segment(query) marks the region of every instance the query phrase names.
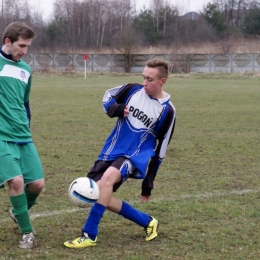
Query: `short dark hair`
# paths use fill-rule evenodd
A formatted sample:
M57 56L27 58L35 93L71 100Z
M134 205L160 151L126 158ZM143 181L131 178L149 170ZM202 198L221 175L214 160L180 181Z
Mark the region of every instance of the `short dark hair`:
M160 59L155 58L150 60L149 59L146 63L146 66L152 68L158 68L159 72L161 78L166 78L168 77L169 63L168 61Z
M35 37L35 34L33 30L23 22L12 22L14 23L9 24L4 31L2 39L4 45L5 41L5 39L8 38L11 42L12 43L16 41L18 41L20 35L22 39L31 39Z

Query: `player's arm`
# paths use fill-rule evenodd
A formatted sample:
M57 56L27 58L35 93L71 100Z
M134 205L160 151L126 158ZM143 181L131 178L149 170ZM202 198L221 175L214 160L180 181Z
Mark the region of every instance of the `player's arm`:
M26 112L29 122L29 128L30 126L31 116L31 112L30 108L29 99L31 87L31 76L30 76L26 89L24 97L24 105Z
M158 144L156 148L155 154L151 159L148 168L146 176L142 183L142 187L141 200L145 202L146 199L148 201L149 197L154 186L154 181L160 165L166 153L167 147L170 142L174 129L176 120L175 115L175 110L173 110L171 106L170 109L160 129L157 137L158 139Z
M31 114L29 102L29 100L26 102L24 102L24 106L26 110L26 112L29 122L29 126L30 128Z
M126 85L125 85L113 88L106 91L104 96L103 99L103 104L104 110L110 118L111 117L118 117L122 118L126 117L129 113L129 111L125 103L127 101L125 101L128 96L135 87L139 88L142 86L138 84L128 84Z

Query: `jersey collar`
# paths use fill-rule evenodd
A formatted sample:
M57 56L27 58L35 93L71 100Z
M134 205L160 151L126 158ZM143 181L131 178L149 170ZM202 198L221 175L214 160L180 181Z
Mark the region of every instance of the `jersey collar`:
M0 51L1 55L5 57L7 59L13 61L12 56L11 54L6 54L6 53L2 51L2 46L0 46Z

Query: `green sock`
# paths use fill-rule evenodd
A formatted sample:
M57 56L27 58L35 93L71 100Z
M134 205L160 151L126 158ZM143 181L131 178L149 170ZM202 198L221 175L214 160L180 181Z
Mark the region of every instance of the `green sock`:
M17 196L10 196L10 200L12 205L12 210L14 215L17 220L19 226L22 233L23 234L28 232L32 232L32 226L30 222L28 208L26 197L25 193L22 194Z
M28 206L28 210L34 205L36 204L36 200L39 195L39 194L32 193L27 187L26 185L24 188L24 193L25 191Z

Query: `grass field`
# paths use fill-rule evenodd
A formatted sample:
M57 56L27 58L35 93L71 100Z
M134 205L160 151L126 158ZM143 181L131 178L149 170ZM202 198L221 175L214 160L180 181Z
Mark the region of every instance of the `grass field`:
M259 203L260 189L260 149L260 135L259 131L260 121L260 78L252 75L237 76L233 75L201 75L171 76L164 90L171 94L172 100L177 110L177 122L174 134L163 163L158 173L150 203L142 204L139 200L141 181L127 181L115 195L157 218L160 222L159 236L155 241L144 242L145 233L140 227L110 212L105 213L99 228L98 246L79 250L68 249L63 246L64 241L79 235L83 224L88 214L88 210L73 208L67 197L67 190L70 183L77 177L84 176L96 158L104 141L116 121L107 117L103 111L102 98L106 89L129 82L142 82L142 75L114 75L90 74L86 79L81 75L60 76L39 74L34 77L31 99L33 137L44 167L46 178L46 185L36 205L31 210L32 223L37 231L38 246L32 250L18 250L18 242L21 237L18 227L7 217L10 206L6 188L1 190L0 211L0 259L95 259L104 260L196 259L200 260L245 259L260 259L260 207Z

